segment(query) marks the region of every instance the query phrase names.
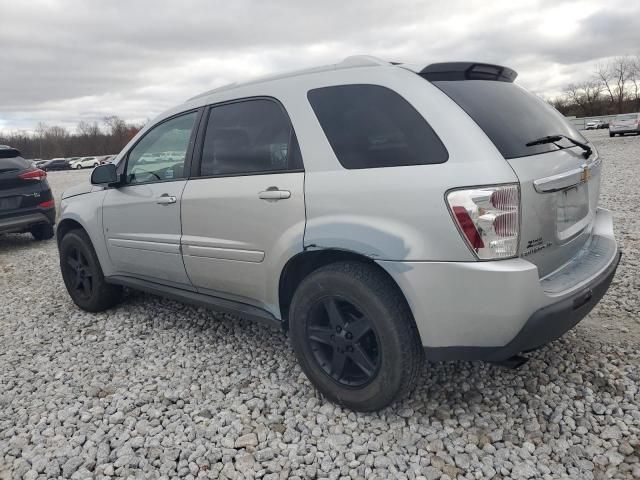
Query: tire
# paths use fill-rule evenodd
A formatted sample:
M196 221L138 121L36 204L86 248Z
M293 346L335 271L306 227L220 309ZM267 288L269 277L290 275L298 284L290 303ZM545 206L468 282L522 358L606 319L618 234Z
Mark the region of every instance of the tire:
M405 395L413 388L424 359L424 352L412 314L403 296L395 284L375 266L360 262L341 262L328 265L311 273L301 282L294 295L290 309L289 322L292 345L302 369L314 386L331 401L357 411L375 411L383 408Z
M100 165L99 163L95 163L93 166L93 168L95 168Z
M39 241L48 240L54 237L54 227L50 224L39 224L31 227L30 232L35 240Z
M610 132L609 135L609 137L613 137L616 135Z
M75 304L82 309L89 312L99 312L115 306L122 299L122 287L106 283L97 255L88 236L83 230L77 229L69 232L60 240L59 251L62 276L68 292Z
M82 165L79 164L74 168L78 169L82 169Z

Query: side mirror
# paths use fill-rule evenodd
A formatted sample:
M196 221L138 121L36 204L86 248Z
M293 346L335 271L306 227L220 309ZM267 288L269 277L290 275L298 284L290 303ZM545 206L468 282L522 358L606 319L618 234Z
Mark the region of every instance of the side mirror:
M118 183L119 181L116 165L112 164L105 164L97 166L93 169L91 177L91 183L94 185L99 185L104 186Z

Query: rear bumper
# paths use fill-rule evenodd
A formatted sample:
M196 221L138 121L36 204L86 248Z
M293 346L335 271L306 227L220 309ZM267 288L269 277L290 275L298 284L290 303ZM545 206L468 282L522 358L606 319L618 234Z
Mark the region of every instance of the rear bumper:
M6 217L0 218L0 233L8 233L21 232L29 229L29 227L36 224L47 223L53 225L55 222L55 208L43 209L36 211L30 211Z
M521 352L534 349L558 338L584 318L603 296L610 284L620 259L620 253L613 237L613 226L610 212L599 208L595 221L591 241L572 261L544 279L539 279L537 266L521 258L491 262L378 262L397 281L411 308L428 358L435 360L503 360Z

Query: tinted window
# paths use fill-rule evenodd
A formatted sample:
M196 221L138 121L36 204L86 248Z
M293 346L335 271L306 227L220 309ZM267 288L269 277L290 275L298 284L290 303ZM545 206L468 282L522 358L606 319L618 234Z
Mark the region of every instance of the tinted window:
M296 143L288 117L277 103L264 99L256 99L228 104L215 107L210 110L202 153L201 176L243 174L273 171L292 170L301 168Z
M447 160L448 154L443 144L421 115L404 99L396 93L384 87L372 85L344 85L311 90L308 94L309 101L338 160L346 169L358 169L441 163Z
M184 177L184 165L191 135L197 112L193 112L173 118L158 125L149 130L130 152L126 168L127 183L140 183L175 179Z
M462 81L437 81L433 83L464 109L492 141L506 159L533 155L553 151L560 148L552 143L526 147L527 143L544 136L563 134L581 141L586 141L570 123L560 113L547 103L513 83L496 81L474 80ZM564 141L563 146L574 146Z

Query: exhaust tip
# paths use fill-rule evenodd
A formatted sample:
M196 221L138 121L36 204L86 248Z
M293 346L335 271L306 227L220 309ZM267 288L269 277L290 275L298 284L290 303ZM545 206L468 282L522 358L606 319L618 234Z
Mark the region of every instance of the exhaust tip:
M497 366L514 370L519 368L528 362L529 358L519 355L516 355L504 360L490 362Z

